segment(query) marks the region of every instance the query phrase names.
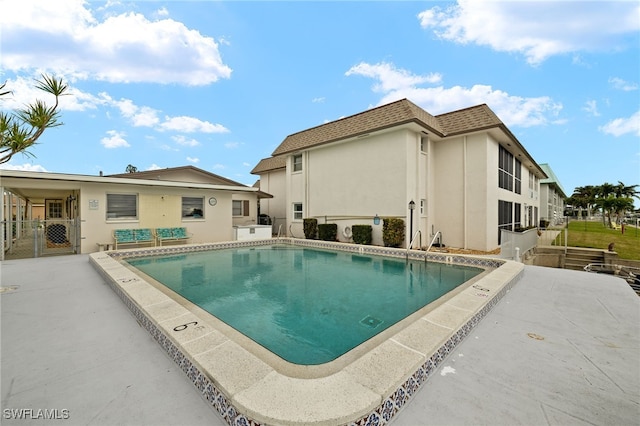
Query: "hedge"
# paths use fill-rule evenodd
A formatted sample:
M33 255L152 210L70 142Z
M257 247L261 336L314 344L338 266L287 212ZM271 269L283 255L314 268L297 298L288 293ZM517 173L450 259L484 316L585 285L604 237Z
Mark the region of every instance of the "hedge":
M384 246L389 247L401 247L402 244L405 238L405 224L403 219L397 218L383 218L383 240Z
M318 224L318 233L319 239L326 241L337 241L337 224Z
M317 219L313 218L303 218L303 228L304 234L306 239L317 239L318 233L318 228Z
M372 241L372 225L352 225L352 235L354 243L359 244L370 245Z

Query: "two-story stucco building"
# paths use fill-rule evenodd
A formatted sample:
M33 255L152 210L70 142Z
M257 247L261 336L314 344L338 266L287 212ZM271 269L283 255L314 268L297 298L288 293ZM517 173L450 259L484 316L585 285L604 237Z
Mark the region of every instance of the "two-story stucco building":
M550 225L556 225L561 224L564 220L564 215L565 201L567 195L558 178L548 164L540 164L540 166L548 177L540 181L540 219L549 222Z
M412 229L414 235L421 235L423 247L440 231L441 242L447 246L491 252L500 245L499 229L511 229L537 225L539 214L539 196L540 180L547 178L546 174L501 120L484 104L444 114L433 116L407 99L394 102L287 136L269 158L261 160L251 173L259 175L260 189L272 195L272 199L262 201L259 212L272 217L275 231L303 238L303 218L317 218L319 223L337 223L339 240L348 241L350 227L356 224L371 224L373 228L373 244L382 245L382 217L393 217L405 219L407 237ZM414 211L408 208L413 200Z

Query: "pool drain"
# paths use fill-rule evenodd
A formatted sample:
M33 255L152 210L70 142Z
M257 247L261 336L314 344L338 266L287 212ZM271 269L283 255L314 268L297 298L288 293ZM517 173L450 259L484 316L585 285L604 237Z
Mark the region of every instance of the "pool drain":
M377 318L376 318L369 315L359 321L361 324L367 327L371 328L375 328L380 325L383 321Z

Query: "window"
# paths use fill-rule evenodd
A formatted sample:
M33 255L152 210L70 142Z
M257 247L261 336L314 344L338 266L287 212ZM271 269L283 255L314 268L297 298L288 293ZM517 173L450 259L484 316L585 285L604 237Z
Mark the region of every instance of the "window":
M107 219L137 219L137 208L138 194L107 194L107 209L106 213Z
M47 219L51 219L62 218L63 205L61 200L46 200L45 204L47 209L46 216Z
M302 203L294 203L293 206L293 219L296 220L301 220L303 217L303 207Z
M514 156L503 147L501 145L499 148L499 187L507 190L512 191L513 189L513 176L514 168L513 164L514 160Z
M182 197L182 218L204 218L204 197Z
M298 154L293 156L293 170L294 172L301 171L302 169L302 154Z
M421 199L420 202L420 215L425 215L426 200L425 199Z
M249 216L249 200L233 200L232 203L232 215L235 216Z
M514 206L514 229L522 228L521 217L522 212L521 208L521 204L519 203L515 203Z
M502 201L504 200L499 200L498 223L498 243L501 244L501 229L509 230L513 230L512 223L513 225L512 214L512 210L513 206L512 202Z
M425 153L427 149L427 146L428 138L424 137L422 137L420 141L420 148L421 152Z
M520 161L516 159L515 161L514 180L514 192L518 194L521 194L521 163Z
M537 190L538 186L538 179L533 173L529 173L529 194L530 198L534 199L538 199L538 194Z

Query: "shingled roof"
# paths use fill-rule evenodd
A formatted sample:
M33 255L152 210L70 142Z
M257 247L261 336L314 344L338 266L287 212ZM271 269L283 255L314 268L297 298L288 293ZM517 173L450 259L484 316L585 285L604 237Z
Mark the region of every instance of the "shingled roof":
M271 155L275 156L311 147L388 128L411 122L415 122L436 133L443 134L439 124L435 118L421 108L406 99L398 101L378 107L344 118L315 127L287 136Z
M449 136L501 126L505 127L504 124L486 104L483 104L475 106L439 115L435 117L442 129L444 129L445 136Z
M264 172L269 171L286 168L286 164L287 156L278 156L276 157L271 157L263 159L256 165L250 173L253 174L259 174Z
M407 99L397 101L290 135L273 151L273 156L290 153L315 146L365 134L412 122L420 125L429 131L441 137L449 136L496 127L506 127L487 105L483 104L436 116L433 116Z
M422 127L428 132L443 138L492 129L499 129L530 161L536 168L541 176L545 174L531 157L510 130L486 104L482 104L435 116L432 115L407 99L402 99L360 113L289 135L284 140L275 150L272 157L261 160L251 173L255 174L286 167L285 157L289 154L317 146L350 138L366 135L370 133L410 123L415 123Z

